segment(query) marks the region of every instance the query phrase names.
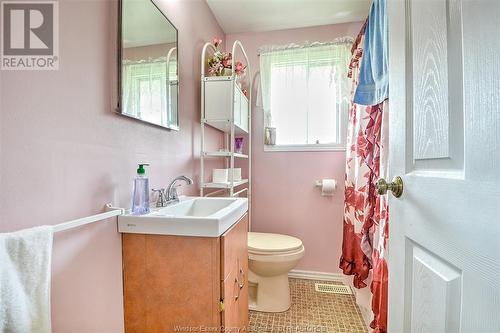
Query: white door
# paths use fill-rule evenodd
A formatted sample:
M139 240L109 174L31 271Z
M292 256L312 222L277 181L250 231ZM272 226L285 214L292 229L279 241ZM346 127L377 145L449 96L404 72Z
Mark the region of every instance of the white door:
M389 333L410 332L414 333L463 332L485 333L500 332L500 0L388 0L390 55L390 176L402 176L405 190L399 199L390 194L389 281Z

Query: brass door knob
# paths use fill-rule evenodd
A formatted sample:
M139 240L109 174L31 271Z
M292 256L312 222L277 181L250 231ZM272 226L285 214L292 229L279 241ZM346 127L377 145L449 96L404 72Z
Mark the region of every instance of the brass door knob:
M397 198L401 196L403 192L403 182L401 177L400 176L396 176L391 183L387 183L385 179L382 178L378 180L376 184L377 192L382 195L386 194L388 190L392 192L393 195Z

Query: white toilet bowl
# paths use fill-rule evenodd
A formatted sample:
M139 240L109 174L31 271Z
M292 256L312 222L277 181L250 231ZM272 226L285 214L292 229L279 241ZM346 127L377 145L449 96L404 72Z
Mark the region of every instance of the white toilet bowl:
M248 232L248 239L249 267L249 308L252 310L266 312L282 312L288 310L291 304L288 277L289 271L294 268L304 255L305 250L301 240L297 238L285 235L265 233Z

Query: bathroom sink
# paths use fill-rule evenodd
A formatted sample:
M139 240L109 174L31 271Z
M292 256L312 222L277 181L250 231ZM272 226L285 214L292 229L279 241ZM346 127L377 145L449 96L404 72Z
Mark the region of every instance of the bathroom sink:
M206 237L217 237L221 235L226 231L244 215L248 209L248 200L245 198L222 198L216 197L212 198L202 197L181 197L180 202L161 208L153 208L149 214L139 216L128 214L122 215L118 217L118 231L122 233L156 234L163 235L197 236Z

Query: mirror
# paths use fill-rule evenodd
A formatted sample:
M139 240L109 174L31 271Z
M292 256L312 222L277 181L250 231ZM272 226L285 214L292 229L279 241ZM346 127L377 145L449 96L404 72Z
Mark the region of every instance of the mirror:
M119 98L117 111L123 115L163 127L178 130L179 126L178 115L178 98L179 92L177 39L178 41L178 32L175 27L151 0L120 0L119 4L118 69L118 80Z

